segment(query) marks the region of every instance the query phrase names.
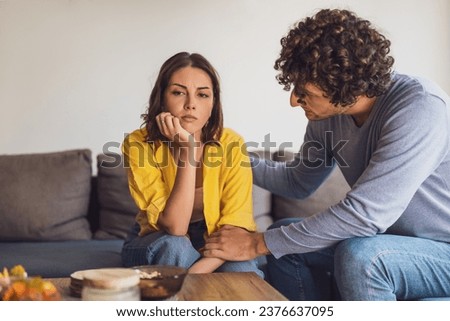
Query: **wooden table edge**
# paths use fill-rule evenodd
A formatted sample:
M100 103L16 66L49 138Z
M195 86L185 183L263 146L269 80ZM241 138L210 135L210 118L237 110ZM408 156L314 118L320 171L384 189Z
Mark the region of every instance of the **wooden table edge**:
M218 272L207 274L188 274L181 290L176 296L176 299L183 301L287 301L288 299L275 289L266 281L262 279L253 272ZM63 300L72 301L76 301L81 299L71 295L70 290L70 277L64 278L46 278L46 280L51 281L56 287L60 293Z

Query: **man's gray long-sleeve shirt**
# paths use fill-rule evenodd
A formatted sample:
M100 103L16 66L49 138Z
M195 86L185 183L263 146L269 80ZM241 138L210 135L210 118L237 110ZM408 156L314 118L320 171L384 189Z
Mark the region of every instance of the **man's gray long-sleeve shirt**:
M310 121L306 131L304 143L295 160L290 163L278 163L252 158L254 183L279 195L298 198L304 198L311 194L328 176L335 165L339 166L351 189L343 200L324 211L289 226L266 231L264 236L266 244L273 255L279 257L286 254L310 252L331 246L344 239L359 236L372 236L379 233L386 233L427 238L450 243L450 100L447 94L432 82L403 75L396 74L389 90L377 99L368 118L360 128L356 126L350 115L340 115L319 121Z

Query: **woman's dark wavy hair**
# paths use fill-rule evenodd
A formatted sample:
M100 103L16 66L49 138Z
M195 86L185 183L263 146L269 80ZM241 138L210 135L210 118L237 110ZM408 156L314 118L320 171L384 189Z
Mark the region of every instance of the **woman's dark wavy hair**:
M213 107L211 115L207 123L202 130L202 142L214 142L220 139L223 129L223 119L222 106L220 96L220 86L218 73L216 71L206 58L197 53L180 52L168 59L161 67L155 84L152 90L149 100L149 104L146 113L141 115L144 121L142 125L147 131L147 142L163 141L168 140L160 132L156 122L156 116L165 110L164 103L164 94L169 84L170 79L174 72L188 66L201 69L208 74L212 82L213 100Z
M303 96L305 83L312 83L324 91L327 98L335 105L347 106L355 103L357 96L364 95L368 97L376 97L384 93L391 83L391 71L394 61L393 57L389 56L390 48L390 41L372 27L370 22L357 17L354 13L347 10L329 9L323 9L312 17L306 18L289 31L288 35L281 39L282 50L279 57L276 61L274 68L280 72L276 77L279 83L288 91L293 86L298 98Z

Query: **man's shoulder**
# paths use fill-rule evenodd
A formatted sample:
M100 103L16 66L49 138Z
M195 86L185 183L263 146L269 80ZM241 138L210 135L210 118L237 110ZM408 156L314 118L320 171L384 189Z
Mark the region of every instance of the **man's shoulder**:
M399 74L395 73L393 77L393 83L391 88L388 92L395 95L400 95L404 98L409 97L412 99L416 99L419 97L425 97L431 95L438 97L443 100L447 100L448 96L440 86L434 81L428 78L421 76L410 75L404 74Z
M383 95L377 98L376 108L372 122L378 126L391 126L388 128L403 128L409 130L427 130L432 126L436 126L443 119L448 119L449 107L448 97L444 92L440 90L439 86L432 81L422 77L401 74L394 76L391 88Z

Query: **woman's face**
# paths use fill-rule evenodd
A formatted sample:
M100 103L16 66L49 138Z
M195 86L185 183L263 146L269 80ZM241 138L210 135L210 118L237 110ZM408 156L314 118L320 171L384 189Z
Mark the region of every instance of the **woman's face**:
M173 73L169 81L169 83L164 93L164 97L165 111L170 113L175 117L179 118L181 126L191 134L200 133L210 117L212 112L214 99L213 92L213 87L211 79L207 73L201 69L189 66L180 69Z

